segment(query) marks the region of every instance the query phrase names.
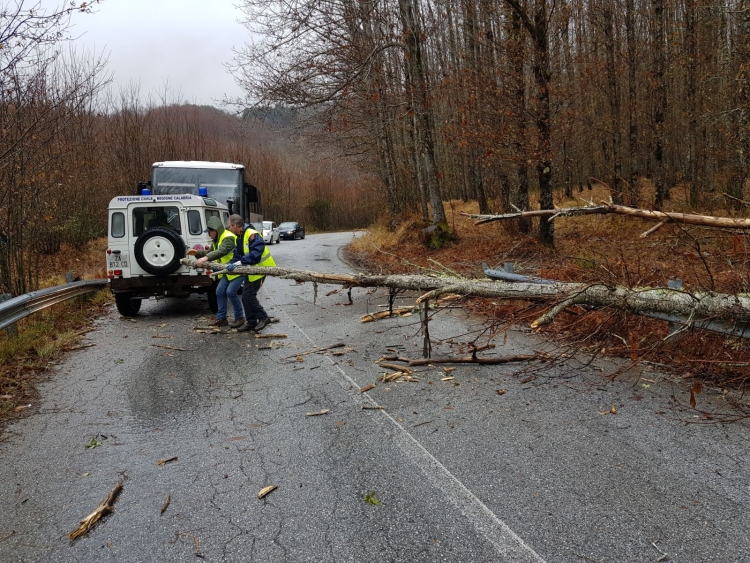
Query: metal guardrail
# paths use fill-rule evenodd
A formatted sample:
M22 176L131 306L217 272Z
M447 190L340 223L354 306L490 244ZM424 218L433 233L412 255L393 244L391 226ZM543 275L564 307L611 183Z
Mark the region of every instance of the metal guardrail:
M19 320L47 307L85 294L97 291L108 284L108 279L97 279L69 283L35 291L0 302L0 330L11 327Z

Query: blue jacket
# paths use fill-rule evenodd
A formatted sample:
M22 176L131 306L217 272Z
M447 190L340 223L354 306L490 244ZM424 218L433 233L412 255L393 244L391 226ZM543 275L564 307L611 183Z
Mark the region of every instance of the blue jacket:
M237 238L237 243L234 249L234 254L231 262L235 262L240 261L242 265L246 265L250 266L258 264L265 249L265 243L261 234L254 230L251 225L245 224L242 232ZM254 231L250 236L249 241L249 249L245 249L243 244L246 232L249 228Z

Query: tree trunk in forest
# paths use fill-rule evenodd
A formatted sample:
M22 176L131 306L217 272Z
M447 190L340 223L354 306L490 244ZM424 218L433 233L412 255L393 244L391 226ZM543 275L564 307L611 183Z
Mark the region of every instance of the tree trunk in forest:
M750 0L741 0L740 4L739 27L741 40L736 47L736 53L738 66L737 81L738 89L737 98L738 154L738 170L736 191L732 195L740 199L744 199L745 187L750 171Z
M667 96L665 71L666 63L664 0L652 0L653 36L653 70L655 87L654 98L655 107L654 114L654 153L655 169L654 174L655 194L654 205L658 210L663 205L664 201L670 198L669 189L666 182L666 174L663 150L665 142L664 122L667 105Z
M466 78L464 82L464 108L465 121L474 132L478 133L479 121L477 117L483 107L482 99L484 94L479 86L480 47L476 37L477 31L475 4L474 0L462 0L461 4L464 18L464 46L467 70L464 74ZM480 209L490 210L486 195L479 151L473 138L468 153L468 178L472 197L476 199Z
M518 209L524 211L529 210L529 195L527 142L526 135L526 93L524 69L525 52L521 21L517 13L511 7L510 21L508 55L510 60L514 99L514 113L515 121L513 129L517 176L517 185L510 198L510 202ZM531 230L531 220L525 219L518 222L518 228L521 233L528 234Z
M628 108L628 168L627 177L629 182L628 193L628 204L637 207L640 203L638 154L639 149L638 142L638 120L637 111L638 95L637 71L638 65L634 0L626 0L625 19L625 24L627 55Z
M562 20L560 24L561 36L561 44L563 59L563 68L566 81L564 86L570 89L574 89L576 84L575 78L576 74L573 61L569 30L570 18L570 9L566 0L561 0L560 7L560 16ZM563 172L564 193L565 199L573 199L573 167L571 161L571 154L572 150L571 133L575 120L569 119L563 123L562 128Z
M405 42L407 46L407 56L405 62L408 77L407 82L411 92L409 97L412 104L412 110L415 114L417 126L416 136L419 147L419 152L424 168L424 174L432 215L432 223L436 225L440 224L447 225L447 221L440 190L440 179L437 170L434 146L434 130L431 107L428 98L427 72L421 50L422 36L418 3L414 0L399 0L399 15L401 20Z
M685 0L685 17L686 21L685 36L687 63L686 96L688 104L688 149L687 153L688 165L689 199L690 205L695 207L699 201L700 193L698 181L697 154L697 127L698 113L700 105L697 84L697 71L698 67L697 56L697 48L696 11L695 0Z
M537 129L537 173L539 188L540 209L553 209L552 181L551 118L550 99L551 77L548 38L547 0L535 0L535 9L533 21L517 0L505 0L517 15L531 37L534 48L533 57L533 73L535 81L535 122ZM539 224L538 238L542 243L550 246L554 244L554 225L542 217Z
M536 81L537 93L536 123L539 142L539 159L537 165L540 209L553 209L552 179L551 116L550 102L551 74L548 45L548 24L546 0L536 0L536 9L533 28L533 35L535 48L534 67L534 74ZM539 239L544 244L552 246L554 242L554 224L541 217L539 227Z
M623 204L620 141L620 117L621 113L617 58L616 54L613 6L611 0L603 0L602 5L602 14L604 21L604 38L606 55L607 95L609 100L610 118L610 133L611 163L612 167L610 185L610 192L613 204Z

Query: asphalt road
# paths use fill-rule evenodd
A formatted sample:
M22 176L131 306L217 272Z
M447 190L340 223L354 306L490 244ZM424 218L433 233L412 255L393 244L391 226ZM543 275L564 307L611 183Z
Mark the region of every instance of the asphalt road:
M688 409L687 385L648 370L607 381L613 365L572 358L566 365L538 362L528 365L436 365L417 368L413 381L379 382L375 378L386 371L374 363L385 354L420 358L423 344L417 316L361 324L360 315L381 309L388 296L381 290L352 289L353 305L339 288L269 278L260 294L263 305L278 320L263 332L287 335L262 339L239 333L210 334L196 331L208 311L205 299L146 301L137 320L122 319L113 308L86 337L93 346L71 353L42 387L43 398L34 415L7 428L0 452L0 561L93 561L418 562L750 562L750 491L748 423L720 424ZM270 248L279 265L325 272L349 272L338 251L354 235L342 232L283 242ZM455 307L439 312L430 323L434 358L461 354L482 323ZM120 480L124 484L114 511L75 541L66 538ZM553 349L534 335L512 330L487 355L506 355ZM706 389L698 396L699 408L726 411L722 390ZM257 493L269 484L279 487L260 501ZM313 350L340 343L345 346L317 353ZM359 388L372 383L378 386L362 394ZM306 416L326 408L327 415Z

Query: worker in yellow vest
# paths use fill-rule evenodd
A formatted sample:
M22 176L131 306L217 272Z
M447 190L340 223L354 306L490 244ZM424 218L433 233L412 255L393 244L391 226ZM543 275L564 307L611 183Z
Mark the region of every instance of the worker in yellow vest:
M265 267L276 267L275 262L264 242L262 234L257 231L250 225L246 225L240 215L232 214L228 220L228 227L231 232L236 235L236 243L233 257L226 270L232 271L239 265ZM246 322L236 330L240 332L252 330L258 333L270 323L269 317L258 301L257 294L263 283L265 276L261 275L247 275L244 280L242 292L242 303L245 313Z
M233 328L238 328L245 324L245 317L242 304L238 292L244 278L240 275L218 274L219 281L216 290L217 311L215 320L208 322L209 326L229 326ZM209 217L207 224L207 232L212 240L210 251L189 251L189 254L194 254L198 259L195 266L202 267L208 260L227 264L232 260L236 244L234 234L223 225L219 217ZM230 325L227 318L227 298L232 305L234 316L234 321Z

